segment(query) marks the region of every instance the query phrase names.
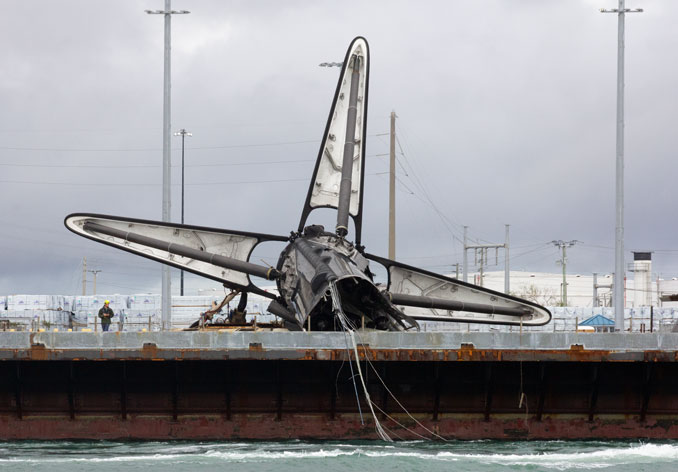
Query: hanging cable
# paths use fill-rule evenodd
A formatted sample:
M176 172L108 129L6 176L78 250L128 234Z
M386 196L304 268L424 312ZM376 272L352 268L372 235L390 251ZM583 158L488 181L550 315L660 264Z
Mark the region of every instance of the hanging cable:
M361 380L365 395L373 415L375 422L377 431L380 435L384 428L379 422L374 412L373 406L399 426L411 432L420 438L429 440L431 439L417 433L399 423L387 414L375 403L371 399L366 387L360 366L355 335L356 333L360 339L360 343L364 345L363 339L359 333L357 328L344 313L340 303L340 299L334 282L330 282L330 291L333 301L333 307L345 333L351 337L355 355L356 363L358 367L359 376ZM365 350L365 360L377 377L379 381L389 395L407 415L407 416L428 433L441 440L446 441L448 440L428 428L411 414L398 399L388 387L369 358L368 354ZM391 439L385 439L384 440L391 441Z
M375 422L375 429L382 440L389 442L393 441L383 428L376 415L364 379L360 365L356 341L353 330L349 328L349 324L346 315L344 314L335 281L331 281L329 284L330 293L332 298L332 302L335 313L339 320L345 333L349 335L352 342L356 365L365 397Z

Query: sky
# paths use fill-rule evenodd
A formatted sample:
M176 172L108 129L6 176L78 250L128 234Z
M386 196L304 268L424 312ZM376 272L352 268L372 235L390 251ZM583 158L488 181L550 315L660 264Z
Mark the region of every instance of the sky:
M469 226L470 244L504 243L505 225L510 224L511 270L558 272L560 255L552 240L579 241L568 250L568 274L614 271L617 15L600 13L599 8L616 8L615 0L261 1L173 1L172 8L192 12L172 18L172 130L186 129L194 135L185 142L185 220L188 224L285 235L296 229L340 70L317 66L322 62L341 61L352 38L363 35L369 42L371 57L363 243L372 254L387 255L389 114L397 113L397 261L448 274L462 261L463 225ZM81 238L64 229L63 218L78 211L160 220L162 206L163 18L143 11L164 8L161 0L86 1L4 0L0 28L0 294L81 294L83 257L96 273L98 294L160 292L160 265ZM652 250L655 277L678 277L678 223L675 209L678 89L677 32L678 3L673 0L627 0L627 7L646 10L626 17L625 144L625 244L628 263L633 250ZM181 221L181 139L172 137L172 220ZM275 264L282 245L260 245L251 261ZM186 274L186 294L219 287L215 282ZM502 251L490 254L487 270L504 270ZM93 273L87 273L87 294L93 293ZM316 221L331 224L331 215L319 214ZM178 293L178 271L173 271L173 292Z

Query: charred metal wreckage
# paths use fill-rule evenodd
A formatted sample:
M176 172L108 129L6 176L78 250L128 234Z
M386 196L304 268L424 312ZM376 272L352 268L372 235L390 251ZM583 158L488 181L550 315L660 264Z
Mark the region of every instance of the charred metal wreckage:
M244 297L249 291L272 299L267 310L283 319L289 330L336 331L361 327L394 331L419 329L418 320L522 325L529 326L543 325L551 319L550 311L534 303L366 253L361 243L369 71L369 51L367 41L359 36L351 44L346 54L298 228L289 237L92 214L71 214L64 219L66 227L78 235L221 282L228 288L240 291ZM249 261L256 245L270 241L289 242L280 257L276 268L262 266ZM309 216L317 208L337 209L336 231L329 232L319 225L307 225ZM376 285L369 262L382 264L388 271L388 282L384 288ZM276 281L279 295L265 291L253 284L250 275ZM348 241L349 217L354 221L354 242Z

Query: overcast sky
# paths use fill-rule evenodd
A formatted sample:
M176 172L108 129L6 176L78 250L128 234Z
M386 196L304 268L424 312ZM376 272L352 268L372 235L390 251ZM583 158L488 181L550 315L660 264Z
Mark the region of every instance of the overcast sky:
M463 224L475 241L503 243L505 224L511 224L511 269L557 272L558 250L548 242L557 239L583 241L569 250L569 273L613 272L617 17L597 10L616 7L616 0L424 1L174 1L172 7L192 12L172 18L172 129L192 132L186 143L186 223L286 235L296 229L338 76L338 69L317 67L320 62L341 61L352 38L362 34L370 43L371 65L363 242L371 253L387 255L388 132L390 111L398 114L397 260L439 272L451 273L453 264L462 261ZM80 294L83 256L98 273L97 292L109 294L160 291L160 265L72 235L63 225L64 216L73 212L91 212L151 219L161 218L163 19L142 10L163 8L162 0L94 1L4 0L0 26L0 294ZM676 185L678 126L677 2L673 0L627 0L627 6L646 10L626 17L626 258L632 261L630 250L653 250L654 272L668 278L678 275ZM180 138L173 138L173 220L180 220ZM258 249L255 257L275 265L281 246ZM187 294L217 284L188 274ZM503 254L490 269L503 270Z

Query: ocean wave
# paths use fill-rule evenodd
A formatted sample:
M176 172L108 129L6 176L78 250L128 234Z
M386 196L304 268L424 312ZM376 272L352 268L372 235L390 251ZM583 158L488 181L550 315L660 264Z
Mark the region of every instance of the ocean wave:
M573 452L511 454L460 454L443 451L436 454L438 459L453 459L508 466L539 466L545 468L558 470L577 469L598 469L632 464L670 462L678 459L678 446L669 444L640 444L628 447L610 447L593 451Z
M174 462L182 458L193 458L200 455L192 454L150 454L148 455L124 455L112 457L46 457L42 458L30 457L20 457L0 458L0 463L69 463L92 462L92 463L150 461L156 462L163 460L170 460Z
M678 460L678 444L637 444L628 446L596 445L596 450L591 450L591 445L583 445L581 450L576 450L576 444L562 446L567 450L554 452L498 453L473 453L473 444L397 444L393 445L375 444L331 444L324 448L322 444L296 443L233 444L206 443L195 445L162 445L159 452L140 451L136 454L130 452L128 444L122 450L90 451L90 455L79 454L75 457L58 453L37 457L33 455L6 457L0 457L0 463L10 464L27 463L33 464L66 463L111 463L148 462L157 464L163 462L180 463L197 461L211 463L282 461L286 460L323 459L352 456L369 459L403 459L408 458L418 461L454 462L504 466L530 466L543 469L564 470L580 469L584 470L608 468L622 465L667 463ZM534 444L516 444L514 451L526 446L533 448Z

